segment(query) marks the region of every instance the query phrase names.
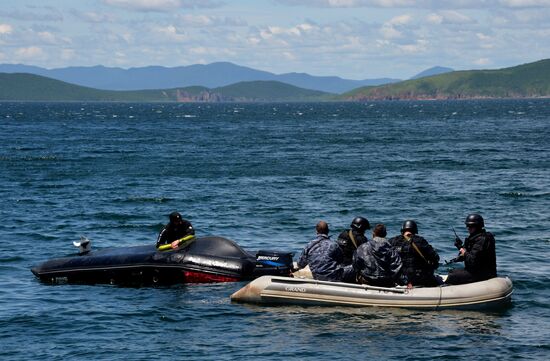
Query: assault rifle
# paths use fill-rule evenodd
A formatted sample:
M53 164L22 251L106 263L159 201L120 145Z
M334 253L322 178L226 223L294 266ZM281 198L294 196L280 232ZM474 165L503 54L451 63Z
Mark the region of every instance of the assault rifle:
M459 250L463 247L463 243L459 236L457 234L453 226L452 229L455 235L455 239L454 243L455 247ZM463 257L459 252L458 256L448 261L445 261L446 264L449 264L463 261Z

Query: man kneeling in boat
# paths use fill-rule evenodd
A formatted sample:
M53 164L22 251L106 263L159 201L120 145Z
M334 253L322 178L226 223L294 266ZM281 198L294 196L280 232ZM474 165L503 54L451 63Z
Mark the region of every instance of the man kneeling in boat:
M159 234L156 244L157 249L165 248L170 249L174 249L179 247L180 243L191 238L195 233L193 226L190 222L182 218L181 214L177 212L172 212L169 216L170 221L163 229ZM170 247L162 247L166 245L170 245Z
M459 247L460 257L459 259L464 261L465 268L452 270L449 274L446 283L451 284L462 284L476 282L486 280L497 276L495 242L494 236L490 232L486 232L483 217L478 214L471 214L466 217L465 224L469 233L462 246L460 239L457 239L457 246Z
M328 235L329 231L328 224L324 221L319 221L316 226L317 237L310 242L305 248L301 254L297 263L300 270L308 265L315 280L342 282L353 282L355 279L355 273L351 265L344 266L343 261L344 255L338 244L330 239Z
M353 257L353 266L357 274L357 281L360 283L382 287L393 287L396 285L402 285L407 283L405 278L402 274L402 261L396 249L390 245L386 238L387 232L384 224L377 224L373 231L373 238L359 246Z

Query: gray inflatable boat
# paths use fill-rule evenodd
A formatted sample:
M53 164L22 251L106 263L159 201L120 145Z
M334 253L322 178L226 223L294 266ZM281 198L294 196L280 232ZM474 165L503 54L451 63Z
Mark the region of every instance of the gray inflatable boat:
M461 285L447 285L436 287L417 287L409 289L405 287L386 288L346 283L320 281L306 278L295 278L275 276L263 276L254 280L233 294L231 300L237 302L261 304L277 304L334 306L352 306L356 307L371 306L398 307L416 309L479 309L501 307L510 303L513 290L512 281L507 277L498 277L479 282Z

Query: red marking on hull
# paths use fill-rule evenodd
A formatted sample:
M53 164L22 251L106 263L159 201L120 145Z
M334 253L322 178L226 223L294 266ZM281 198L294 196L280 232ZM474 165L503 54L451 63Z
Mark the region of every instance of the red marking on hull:
M225 282L235 282L239 281L239 278L211 274L196 272L188 271L184 271L185 283L202 283Z

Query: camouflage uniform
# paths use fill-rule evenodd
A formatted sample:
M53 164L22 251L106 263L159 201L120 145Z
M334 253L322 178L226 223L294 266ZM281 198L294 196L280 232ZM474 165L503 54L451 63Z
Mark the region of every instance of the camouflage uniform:
M303 251L298 261L298 268L305 268L308 264L315 279L327 281L347 282L355 280L355 274L351 265L344 267L343 260L343 255L342 251L336 242L332 241L327 235L322 234L318 234L317 237L308 244Z
M372 240L365 243L360 246L355 253L353 259L353 266L357 274L360 282L378 286L392 287L396 284L405 284L406 280L402 276L401 272L402 268L402 262L397 250L389 244L386 238L374 237Z

